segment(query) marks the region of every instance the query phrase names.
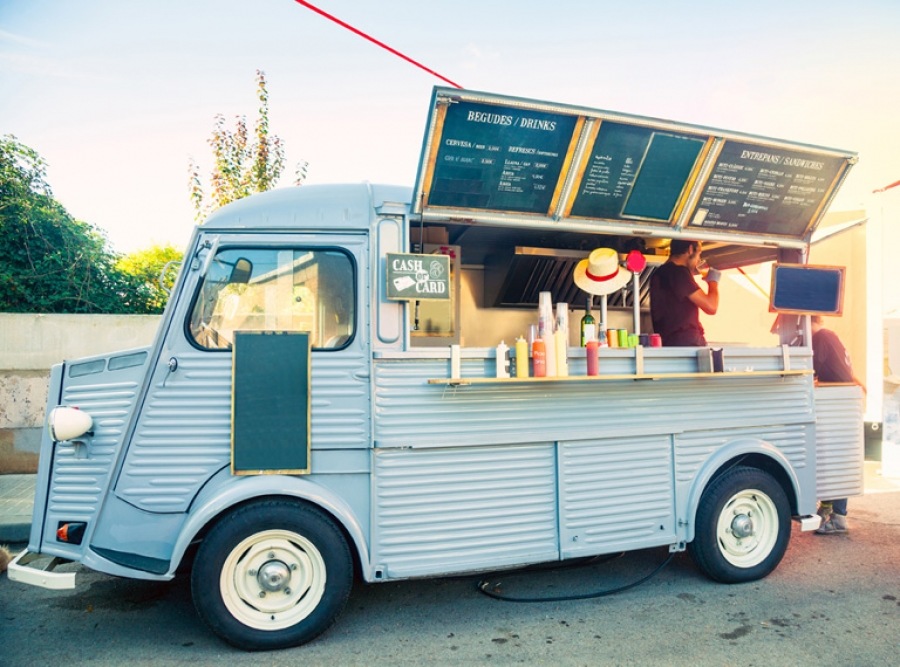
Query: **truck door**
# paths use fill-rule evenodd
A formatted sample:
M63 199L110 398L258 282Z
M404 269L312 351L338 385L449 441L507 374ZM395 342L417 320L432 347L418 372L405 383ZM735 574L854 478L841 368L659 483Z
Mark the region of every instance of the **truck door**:
M201 255L185 285L168 330L116 489L117 495L143 510L185 511L198 490L211 475L230 464L231 440L232 345L236 331L309 331L311 348L310 431L312 472L317 472L317 450L367 449L370 440L369 365L367 254L368 240L365 235L335 235L269 234L265 236L207 235L208 256Z

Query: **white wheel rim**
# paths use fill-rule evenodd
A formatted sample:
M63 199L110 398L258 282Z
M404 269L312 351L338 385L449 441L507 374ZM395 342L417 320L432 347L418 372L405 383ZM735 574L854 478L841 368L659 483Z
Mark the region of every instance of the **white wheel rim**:
M725 505L718 518L716 536L720 551L725 559L732 565L742 568L754 567L766 559L772 551L778 536L779 528L779 520L776 505L768 495L756 489L746 489L732 496Z
M261 630L279 630L293 626L308 616L318 605L323 595L327 576L325 562L316 546L306 538L294 532L282 530L270 530L257 533L245 539L232 550L223 564L219 584L223 602L231 614L244 625Z

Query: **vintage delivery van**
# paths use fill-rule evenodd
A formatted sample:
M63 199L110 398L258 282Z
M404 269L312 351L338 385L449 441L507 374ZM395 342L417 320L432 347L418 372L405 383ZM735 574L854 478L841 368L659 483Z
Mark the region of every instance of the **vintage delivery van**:
M763 578L777 566L787 547L793 517L805 531L818 527L817 500L862 493L862 397L856 386L815 385L807 312L840 312L840 272L818 271L804 263L811 236L855 158L853 153L654 119L469 91L434 89L415 188L368 185L303 186L260 194L221 208L194 232L157 336L150 347L67 361L53 367L30 542L9 568L12 580L53 588L74 588L76 575L60 561L123 577L167 581L188 568L197 611L216 634L244 649L271 649L305 643L333 624L357 577L369 583L486 570L661 546L690 552L703 572L725 583ZM625 286L594 304L602 327L648 333L648 284L673 238L702 239L709 264L721 269L776 259L774 309L782 313L781 344L763 348L731 343L719 349L639 346L599 348L599 375L589 375L577 331L587 300L571 278L576 265L598 247L642 256ZM572 319L561 365L545 377L534 377L530 362L505 378L502 340L511 347L537 323L542 291Z

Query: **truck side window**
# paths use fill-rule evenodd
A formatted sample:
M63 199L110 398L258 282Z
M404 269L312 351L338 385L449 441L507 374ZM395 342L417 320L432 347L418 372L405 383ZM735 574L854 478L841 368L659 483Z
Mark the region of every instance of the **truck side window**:
M341 348L353 338L355 323L355 269L351 257L341 250L321 249L254 249L228 248L218 252L198 290L189 322L190 336L199 347L212 350L231 349L235 331L309 331L312 348Z

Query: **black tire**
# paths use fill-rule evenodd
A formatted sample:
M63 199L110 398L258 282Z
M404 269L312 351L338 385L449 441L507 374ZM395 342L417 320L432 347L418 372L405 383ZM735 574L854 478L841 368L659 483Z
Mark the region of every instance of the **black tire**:
M283 500L268 500L245 505L222 518L210 531L200 546L191 575L192 598L199 615L212 631L230 644L245 650L270 650L296 646L310 641L332 625L345 605L353 583L352 556L342 533L330 518L312 506Z
M789 504L784 490L770 474L758 469L737 466L715 479L704 491L697 509L694 540L687 547L696 565L711 579L725 583L740 583L758 580L768 575L777 567L785 553L790 536L790 515Z

